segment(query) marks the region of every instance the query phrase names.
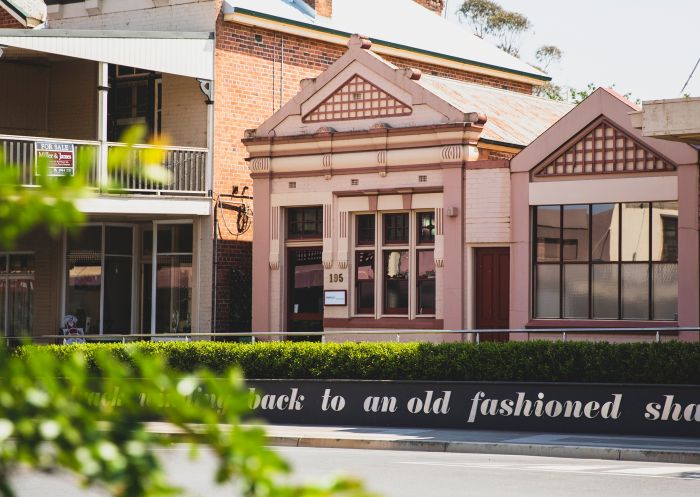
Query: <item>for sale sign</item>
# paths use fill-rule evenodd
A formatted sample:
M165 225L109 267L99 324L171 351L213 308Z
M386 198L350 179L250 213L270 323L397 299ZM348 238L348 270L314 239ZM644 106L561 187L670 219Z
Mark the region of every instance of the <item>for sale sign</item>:
M48 176L70 176L74 175L75 161L75 156L74 143L37 141L35 144L35 163L38 165L41 160L47 161L48 171ZM40 174L37 168L36 175Z

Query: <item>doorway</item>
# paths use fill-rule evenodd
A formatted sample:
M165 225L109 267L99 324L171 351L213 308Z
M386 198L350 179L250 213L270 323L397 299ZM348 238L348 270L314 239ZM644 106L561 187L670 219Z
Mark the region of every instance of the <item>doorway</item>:
M322 247L304 247L302 248L289 248L287 255L288 264L287 321L287 331L294 334L312 331L323 331L323 294L324 272L322 261ZM312 337L297 335L288 338L294 340L320 340L320 337Z
M509 329L509 296L510 266L509 247L504 247L475 248L475 329ZM480 341L509 341L509 333L490 333L480 335Z

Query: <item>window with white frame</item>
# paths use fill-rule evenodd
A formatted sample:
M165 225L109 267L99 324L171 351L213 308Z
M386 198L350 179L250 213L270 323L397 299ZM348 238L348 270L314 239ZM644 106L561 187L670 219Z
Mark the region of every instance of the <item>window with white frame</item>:
M369 316L433 316L435 312L435 265L434 261L435 217L434 211L402 211L373 214L356 214L354 226L354 314Z
M13 336L30 335L32 332L34 276L35 270L35 255L30 253L6 253L0 253L0 334L7 336Z

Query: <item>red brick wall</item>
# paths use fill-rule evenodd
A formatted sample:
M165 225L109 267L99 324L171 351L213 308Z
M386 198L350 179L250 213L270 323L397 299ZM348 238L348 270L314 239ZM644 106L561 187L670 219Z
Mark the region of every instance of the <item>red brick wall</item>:
M280 63L282 34L273 31L224 22L221 15L217 22L215 69L217 81L215 91L214 193L231 193L233 187L238 186L240 191L245 186L252 187L246 160L247 153L241 142L245 130L258 126L298 92L300 79L317 76L345 52L347 47L284 34L284 61ZM219 254L217 262L217 329L225 331L241 327L230 318L230 302L236 295L231 295L228 283L232 269L237 267L250 272L251 260L249 244L252 240L252 229L237 238L223 230L219 240ZM411 67L421 69L424 73L531 93L531 85L412 61L395 57L387 58L399 67ZM235 219L229 211L227 220L229 225L235 226Z
M213 332L246 332L251 330L251 300L252 284L251 280L252 268L252 243L233 240L217 240L216 302L216 316Z
M0 29L5 28L23 28L23 26L13 17L6 11L0 7Z
M317 14L325 17L330 17L332 14L332 6L333 0L303 0L310 6L315 10Z
M417 3L441 15L445 6L445 0L413 0Z

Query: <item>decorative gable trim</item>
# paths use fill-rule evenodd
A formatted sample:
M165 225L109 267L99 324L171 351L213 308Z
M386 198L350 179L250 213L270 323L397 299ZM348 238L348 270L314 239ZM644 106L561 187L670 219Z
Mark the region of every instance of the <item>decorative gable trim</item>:
M559 152L534 169L531 175L535 178L630 173L668 172L676 170L676 165L606 118L601 116L564 146L564 150Z
M410 115L412 111L411 107L357 74L355 74L330 96L322 102L302 118L302 122L307 123L387 117L393 117Z

